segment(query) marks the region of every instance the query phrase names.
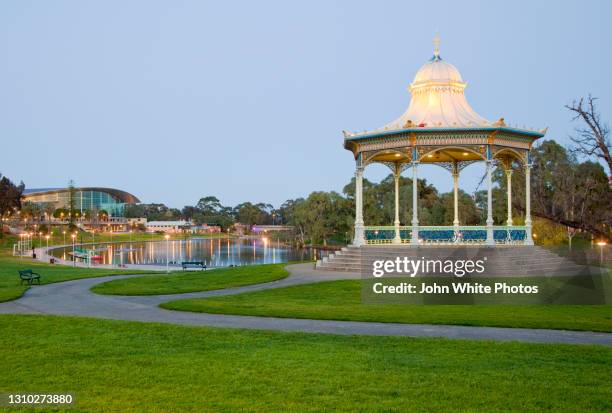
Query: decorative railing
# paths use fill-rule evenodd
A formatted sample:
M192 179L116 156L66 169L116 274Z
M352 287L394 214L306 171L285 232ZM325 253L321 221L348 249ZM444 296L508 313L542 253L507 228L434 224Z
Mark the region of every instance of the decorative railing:
M366 226L364 231L366 243L369 244L389 244L393 243L395 236L395 226ZM408 226L400 226L400 233L401 243L410 243L412 230L412 227Z
M471 245L482 245L486 243L487 233L487 226L418 226L418 234L419 244L428 245L452 245L456 244ZM527 231L525 226L493 226L493 237L496 244L507 245L521 245L525 243ZM366 244L390 244L394 243L395 235L395 226L366 226L364 231ZM401 243L406 244L411 242L412 232L412 226L400 226L400 233Z

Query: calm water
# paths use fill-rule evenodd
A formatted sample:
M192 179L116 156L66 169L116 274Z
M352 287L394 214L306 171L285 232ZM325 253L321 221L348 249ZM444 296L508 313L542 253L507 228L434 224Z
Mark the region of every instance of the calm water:
M95 251L96 258L93 263L118 265L123 264L133 264L166 265L167 256L171 266L180 266L182 261L204 261L208 267L223 267L231 265L239 265L280 263L297 260L313 260L319 257L320 251L305 249L297 249L281 245L277 240L250 239L195 239L146 242L130 242L107 244L76 246L78 254L79 249ZM51 255L68 260L72 259L72 247L54 249Z

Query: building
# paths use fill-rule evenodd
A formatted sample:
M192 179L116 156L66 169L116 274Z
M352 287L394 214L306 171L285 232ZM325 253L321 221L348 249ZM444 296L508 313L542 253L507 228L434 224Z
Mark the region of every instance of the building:
M73 193L75 210L81 213L92 210L102 211L106 211L110 217L122 217L124 214L124 208L126 204L131 204L140 203L140 200L135 196L127 192L116 189L96 187L84 187L80 188L74 188ZM68 209L70 205L71 191L69 188L46 188L42 189L25 189L23 196L23 202L44 203L51 203L56 210L62 208Z
M147 218L143 217L139 218L127 218L126 220L128 225L132 228L137 228L142 226L146 227L147 222Z
M218 233L222 232L222 228L217 225L213 225L203 224L201 225L193 226L191 229L192 232L198 234L211 234Z
M546 130L532 130L509 125L503 118L492 122L477 114L467 102L464 92L467 85L456 67L442 59L439 50L439 38L435 38L433 57L418 70L409 88L411 99L407 110L397 119L380 128L358 133L344 132L344 147L352 153L356 162L355 181L356 207L353 245L360 246L366 244L446 244L450 245L473 244L479 245L514 244L533 245L530 203L530 173L531 169L530 150L534 142L545 135ZM427 227L419 225L417 180L419 164L435 164L448 170L453 180L454 198L454 220L446 226ZM365 167L374 163L382 164L390 168L395 178L395 220L388 226L368 227L363 219L362 181ZM462 169L475 162L486 162L487 213L486 226L462 226L458 208L458 183ZM492 174L495 167L504 170L507 180L507 221L505 225L494 226L492 211ZM525 225L517 226L512 222L512 203L511 182L513 169L523 168L525 179ZM410 223L401 223L399 217L399 183L401 172L411 170L412 186L412 218Z
M152 221L146 222L146 232L158 232L173 233L192 232L192 223L188 221L182 220L177 221Z
M256 234L271 232L290 232L294 230L294 226L282 225L253 225L251 229L252 232Z

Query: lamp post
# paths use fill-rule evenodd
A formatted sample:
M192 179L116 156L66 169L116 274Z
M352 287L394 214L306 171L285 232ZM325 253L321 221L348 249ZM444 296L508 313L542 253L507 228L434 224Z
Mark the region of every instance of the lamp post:
M66 231L64 230L62 231L63 235L63 245L67 244L66 243Z
M169 239L170 237L167 233L164 237L166 241L166 272L169 273Z
M599 241L601 242L597 242L598 247L599 245L600 251L600 265L603 265L603 248L608 244L604 241Z
M25 244L23 240L23 238L25 234L21 233L19 234L20 238L20 243L19 250L20 258L23 258L23 252Z
M50 236L48 235L45 236L46 240L46 247L48 251L49 245L49 240Z
M71 234L72 242L72 250L73 262L73 266L76 266L76 261L75 248L75 244L76 234L72 233L74 234Z

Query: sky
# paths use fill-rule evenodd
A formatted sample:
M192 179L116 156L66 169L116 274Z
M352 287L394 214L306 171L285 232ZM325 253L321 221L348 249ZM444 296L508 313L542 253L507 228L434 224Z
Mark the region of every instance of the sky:
M550 127L546 138L567 145L574 126L564 105L590 93L597 97L603 119L612 120L612 38L610 24L612 1L438 1L434 2L382 1L241 1L11 1L0 2L0 173L31 188L66 186L71 178L79 186L115 187L133 193L143 202L162 202L175 208L195 204L201 196L215 195L227 206L246 201L279 204L288 199L307 196L311 191L341 191L355 173L353 155L342 147L342 130L357 131L377 128L398 117L407 108L410 97L407 88L419 67L432 56L432 39L437 32L441 38L441 56L458 68L467 84L466 95L472 107L485 118L538 128ZM452 188L452 176L442 168L427 165L420 174L444 193ZM485 167L476 164L463 170L459 187L473 193ZM377 164L367 168L365 178L377 182L390 172Z

